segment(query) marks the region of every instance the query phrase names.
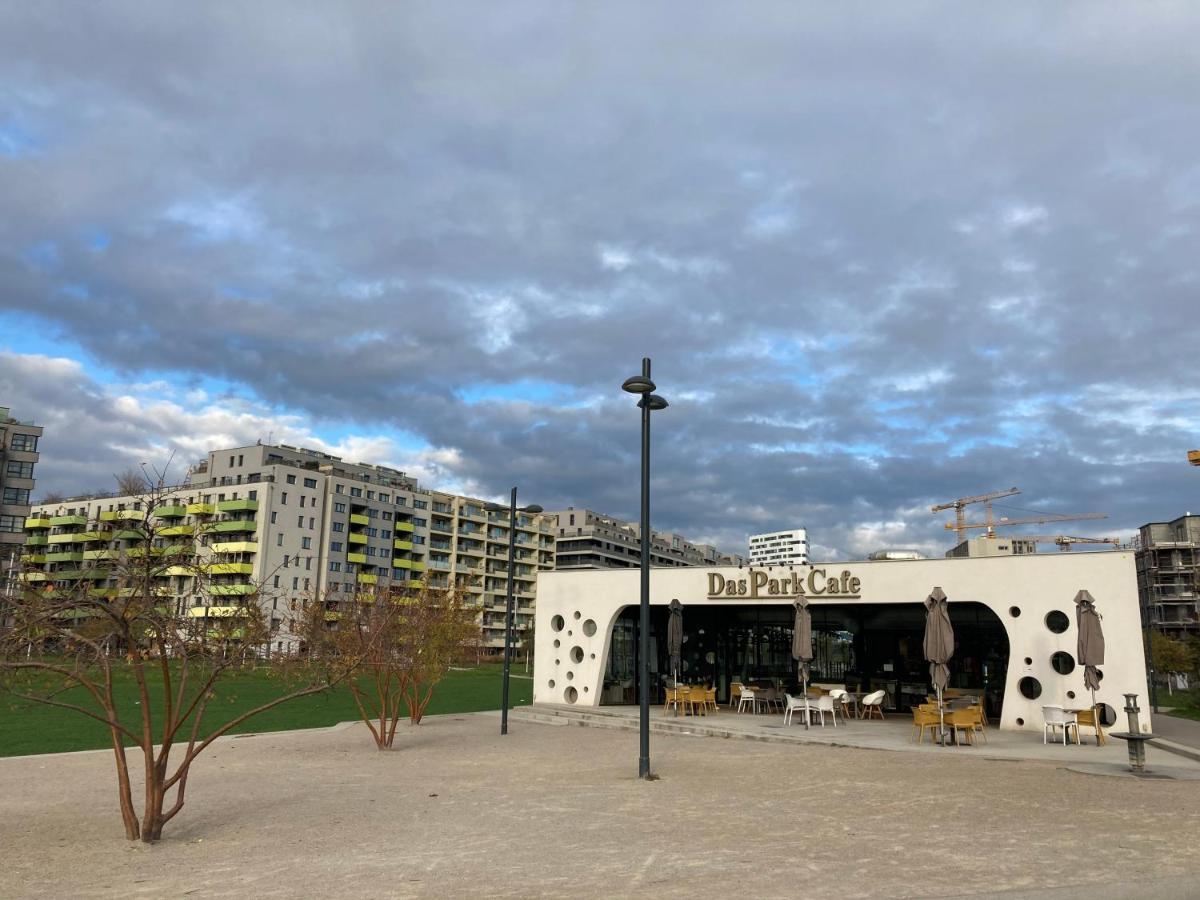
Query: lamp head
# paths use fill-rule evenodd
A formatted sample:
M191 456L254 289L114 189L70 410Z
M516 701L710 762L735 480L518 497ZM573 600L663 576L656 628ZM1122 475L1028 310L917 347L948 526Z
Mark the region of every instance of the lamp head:
M537 514L543 512L543 508L539 505L535 504L531 504L523 508L522 511L528 513L533 514Z
M643 375L635 375L625 380L621 388L627 392L637 394L647 394L653 392L656 386L652 380L648 377Z
M638 405L647 407L652 411L656 411L664 409L669 406L668 402L660 396L652 393L644 394Z

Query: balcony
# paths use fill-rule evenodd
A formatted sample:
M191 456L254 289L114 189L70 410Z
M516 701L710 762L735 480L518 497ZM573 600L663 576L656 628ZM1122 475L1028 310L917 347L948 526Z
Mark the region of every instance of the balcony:
M191 556L195 555L196 549L194 545L188 544L173 544L158 548L154 548L154 554L165 557L180 556Z
M157 507L153 512L154 516L158 518L182 518L186 513L186 506L183 504L170 504Z
M347 534L347 543L354 544L368 544L368 538L366 534L356 533L351 533Z
M46 535L33 535L26 537L25 542L26 546L45 546L48 542Z
M247 512L256 512L259 507L258 501L249 499L232 500L222 501L217 504L217 510L224 513Z
M167 527L160 530L158 534L165 537L182 536L186 535L189 536L195 534L195 526L190 524L180 524Z
M171 565L162 570L158 574L159 577L181 576L192 576L196 574L195 570L191 567L180 565Z
M366 564L367 558L365 554L361 553L349 552L351 553L347 553L347 561L356 564Z
M51 519L47 517L35 516L24 519L24 527L26 530L37 529L48 529L51 525Z
M116 510L113 514L113 521L144 521L147 514L141 510L133 509Z
M23 572L18 575L18 580L29 583L36 582L43 582L47 581L47 574L43 572L30 571L28 572Z
M402 569L412 569L412 561L404 558L392 558L391 563L393 568Z
M228 521L217 522L208 527L208 530L214 533L247 532L254 532L257 526L255 520L226 520Z
M70 516L56 516L49 519L49 527L81 526L85 526L88 521L86 516L76 515Z
M351 513L349 519L351 525L366 526L370 525L370 520L368 516L355 513Z
M22 565L43 565L48 561L45 554L25 554L20 557Z
M236 616L247 612L243 607L235 606L197 606L187 609L187 615L191 618L202 618L207 617L220 618ZM228 595L247 592L228 591ZM232 587L242 587L240 586L228 586Z
M82 555L83 560L88 561L94 561L101 560L110 561L118 558L118 552L110 549L100 549L84 551Z
M129 540L140 541L145 540L146 536L141 530L125 529L113 533L112 538L115 540Z
M406 522L396 521L393 525L394 530L398 532L411 532L415 529L411 522Z
M379 579L377 575L371 574L358 574L357 581L360 584L377 584Z
M453 534L453 524L449 521L443 521L433 520L429 526L431 531L448 534Z
M224 562L220 563L211 563L208 567L209 573L213 575L223 575L242 574L249 575L253 573L254 567L253 563L235 562Z
M412 542L398 539L394 541L394 548L400 550L411 550L413 546Z
M257 592L257 586L250 583L240 583L238 584L221 584L211 585L208 589L208 593L214 596L228 596L249 595Z
M83 553L80 551L68 552L60 552L48 553L45 558L46 563L75 562L83 561Z
M204 516L214 515L215 511L215 506L211 503L203 502L187 504L186 511L187 515Z
M258 549L258 543L250 541L233 542L215 543L211 545L211 550L216 553L257 553Z

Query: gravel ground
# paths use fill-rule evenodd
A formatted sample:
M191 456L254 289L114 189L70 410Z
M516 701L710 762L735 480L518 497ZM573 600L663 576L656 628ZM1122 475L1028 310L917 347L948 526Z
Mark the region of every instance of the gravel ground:
M723 896L890 897L976 896L1008 891L1038 893L1049 886L1073 884L1090 898L1127 895L1135 883L1157 896L1197 896L1200 877L1200 782L1147 782L1080 775L1046 762L1013 762L808 745L792 746L713 738L653 736L652 760L660 781L637 780L637 734L599 729L517 723L501 740L494 714L428 718L419 728L401 727L395 752L378 753L362 726L242 737L221 741L196 764L186 806L155 847L128 843L122 838L110 755L100 752L0 759L0 897L572 896Z

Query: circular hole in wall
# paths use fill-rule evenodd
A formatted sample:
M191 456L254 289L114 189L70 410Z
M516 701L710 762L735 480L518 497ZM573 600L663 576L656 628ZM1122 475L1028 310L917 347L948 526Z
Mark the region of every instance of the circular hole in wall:
M1103 680L1104 674L1101 669L1097 668L1096 673L1098 680Z
M1116 724L1117 718L1116 710L1110 705L1106 703L1100 703L1099 705L1101 724L1105 727L1110 727Z
M1045 624L1050 631L1057 634L1063 633L1068 629L1070 621L1066 613L1058 610L1053 610L1046 615L1045 620Z
M591 653L589 658L594 660L596 658L596 654L595 653Z
M1026 723L1024 723L1024 719L1020 717L1016 718L1016 723L1018 726L1022 726Z
M594 636L597 630L597 626L594 620L588 619L583 624L582 628L585 635L589 637Z
M1071 654L1065 651L1058 651L1053 653L1050 659L1051 665L1055 672L1061 675L1069 675L1076 667L1075 661Z
M558 648L562 645L559 639L555 639L553 643L554 648Z
M573 680L573 672L569 670L566 674L567 678L569 681Z
M549 679L548 684L549 688L553 689L556 685L556 683L554 679Z
M555 632L562 631L565 626L565 621L561 615L554 615L551 620L551 627Z
M1073 691L1068 691L1067 694L1068 699L1075 699L1076 695L1077 694Z
M1024 665L1028 666L1033 664L1032 663L1032 658L1030 657L1025 657L1024 660Z
M574 633L570 630L568 630L567 633L568 636L572 636L573 634Z
M1020 616L1021 612L1020 608L1016 606L1009 607L1009 615L1015 618Z
M560 665L560 660L558 659L555 660L555 666Z
M579 611L575 611L573 615L573 616L575 620L579 620L581 618L581 614Z
M573 646L570 651L570 656L573 662L578 663L582 662L584 657L584 652L581 646Z
M585 694L586 693L590 690L589 689L588 686L584 686L583 690Z
M1042 694L1042 687L1040 683L1037 679L1030 676L1025 676L1018 683L1018 688L1023 697L1031 700L1036 699Z
M564 693L564 698L567 703L573 704L577 702L578 696L578 692L576 688L572 686L568 686Z

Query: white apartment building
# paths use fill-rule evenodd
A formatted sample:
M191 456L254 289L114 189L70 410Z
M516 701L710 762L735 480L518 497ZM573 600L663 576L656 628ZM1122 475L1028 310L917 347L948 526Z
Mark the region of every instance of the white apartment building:
M199 560L208 573L203 591L197 591L192 567L167 568L162 574L171 595L197 617L223 615L221 597L257 594L277 634L272 651L294 650L295 638L287 628L297 605L316 599L335 610L339 596L387 585L455 587L478 608L484 648L502 650L510 520L507 509L488 512L485 501L420 488L415 479L389 467L347 462L317 451L285 445L259 445L210 452L153 512L164 551L172 538L200 535ZM25 523L26 547L21 578L27 586L69 586L87 578L99 592L106 589L96 562L115 550L137 545L146 516L140 497L95 496L36 506ZM554 535L547 515L517 515L514 572L515 626L518 635L532 623L537 571L554 567Z
M627 568L641 566L640 526L592 510L569 507L564 510L545 513L552 518L556 537L556 569ZM652 531L650 544L651 566L672 567L707 565L736 565L744 563L745 559L739 556L722 553L712 545L693 543L677 533Z
M749 560L751 565L799 565L806 564L808 560L808 547L806 529L801 527L785 531L751 535L749 541Z

